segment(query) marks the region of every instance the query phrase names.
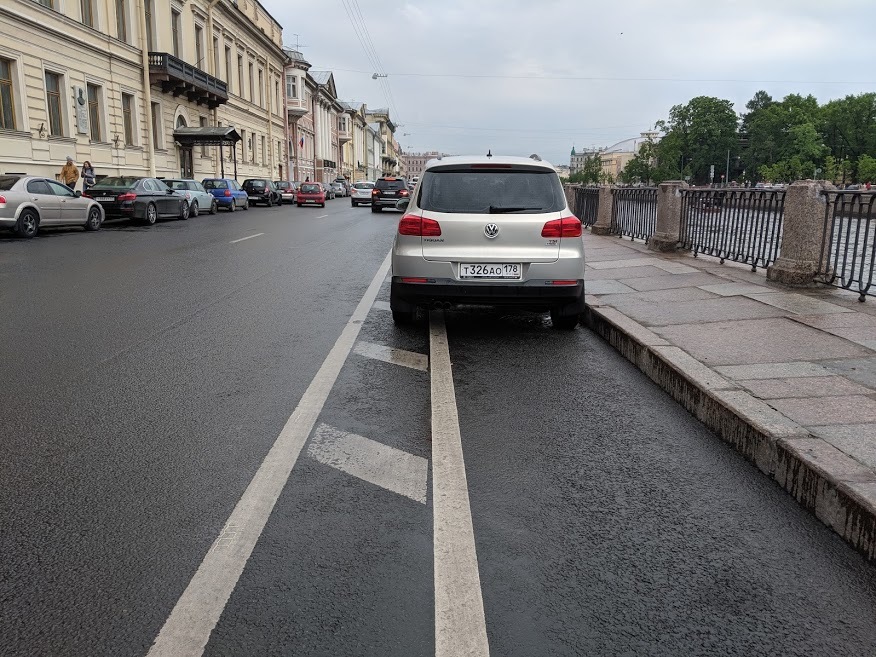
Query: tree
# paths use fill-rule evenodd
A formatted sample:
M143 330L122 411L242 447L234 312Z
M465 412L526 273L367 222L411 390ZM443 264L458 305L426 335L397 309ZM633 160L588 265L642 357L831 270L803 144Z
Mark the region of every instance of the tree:
M857 173L859 182L871 182L876 181L876 158L866 154L859 157L857 163Z
M650 138L642 143L638 151L630 161L629 160L620 175L620 180L626 183L636 183L649 184L654 180L655 166L654 167L656 151L654 142Z
M831 101L824 105L821 112L821 130L826 145L838 160L848 157L852 160L857 160L863 155L876 155L876 92L848 96L844 98ZM856 177L860 180L862 175L858 172Z
M602 178L602 169L601 158L598 152L585 157L583 168L580 171L570 176L570 182L580 184L597 184L601 182Z

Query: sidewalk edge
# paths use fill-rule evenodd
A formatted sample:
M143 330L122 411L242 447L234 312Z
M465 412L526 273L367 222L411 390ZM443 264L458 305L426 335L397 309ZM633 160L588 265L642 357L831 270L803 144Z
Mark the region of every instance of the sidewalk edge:
M876 475L821 439L812 436L809 432L676 347L661 340L649 340L652 332L614 308L587 305L584 316L586 325L644 373L694 416L795 498L801 505L838 534L871 562L876 562Z

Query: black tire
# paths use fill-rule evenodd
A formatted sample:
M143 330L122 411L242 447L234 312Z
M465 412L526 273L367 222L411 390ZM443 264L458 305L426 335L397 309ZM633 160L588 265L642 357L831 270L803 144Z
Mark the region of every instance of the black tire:
M248 211L249 207L249 200L247 199L245 199L243 207L243 210Z
M323 203L319 206L322 208L325 208L325 203Z
M190 215L190 207L188 201L183 201L181 205L180 212L177 219L183 220L187 220Z
M376 206L372 205L371 210L372 213L378 213L382 211L382 207L380 206Z
M237 208L236 207L236 202L232 197L232 201L228 209L230 213L231 212L235 212Z
M393 321L396 326L408 326L414 323L416 312L415 310L409 311L402 311L392 310L392 315Z
M15 226L15 232L18 236L26 239L30 239L37 235L39 228L39 215L35 209L27 208L21 212Z
M561 316L558 311L552 309L551 314L552 327L557 330L570 331L575 329L579 322L579 314Z
M357 203L355 201L351 200L351 207L356 207L357 205Z
M302 207L302 204L301 203L297 203L297 207L300 208Z
M102 224L102 217L100 209L96 206L92 206L89 210L84 227L86 231L96 231L100 229Z
M209 209L209 214L214 215L217 213L218 209L218 204L215 198L211 202L210 211Z
M144 215L144 222L148 225L153 225L157 222L158 216L157 209L153 202L147 205L146 211Z
M266 203L266 207L270 208L274 206L273 198L268 198L267 202Z
M189 216L194 217L198 217L199 215L199 205L197 201L194 201L190 206L189 212Z

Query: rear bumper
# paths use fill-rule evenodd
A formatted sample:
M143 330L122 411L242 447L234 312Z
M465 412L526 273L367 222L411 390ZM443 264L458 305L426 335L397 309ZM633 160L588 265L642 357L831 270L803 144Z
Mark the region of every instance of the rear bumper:
M219 206L231 206L234 201L234 197L228 197L223 196L219 197L214 197L214 198Z
M360 197L352 194L351 198L354 202L362 204L371 204L372 200L370 196L364 197Z
M562 315L574 315L584 312L584 280L579 280L575 285L561 286L550 285L544 280L530 280L523 283L488 283L464 284L448 279L432 279L427 283L403 283L401 277L394 276L391 283L391 305L394 310L410 310L418 306L426 306L437 303L465 304L516 307L522 309L541 311L560 309Z
M408 197L394 197L388 198L376 197L372 197L371 202L372 206L383 207L390 207L395 208L398 201L404 198L410 198Z

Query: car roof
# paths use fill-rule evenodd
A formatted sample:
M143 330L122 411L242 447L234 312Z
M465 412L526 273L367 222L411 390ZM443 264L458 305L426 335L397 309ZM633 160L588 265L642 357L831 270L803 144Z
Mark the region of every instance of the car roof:
M460 156L451 156L433 159L428 161L424 168L424 172L431 168L458 165L485 164L509 164L514 166L532 168L542 168L551 171L555 171L554 167L548 162L540 159L538 160L527 157L494 155L490 157L485 156L467 155Z

